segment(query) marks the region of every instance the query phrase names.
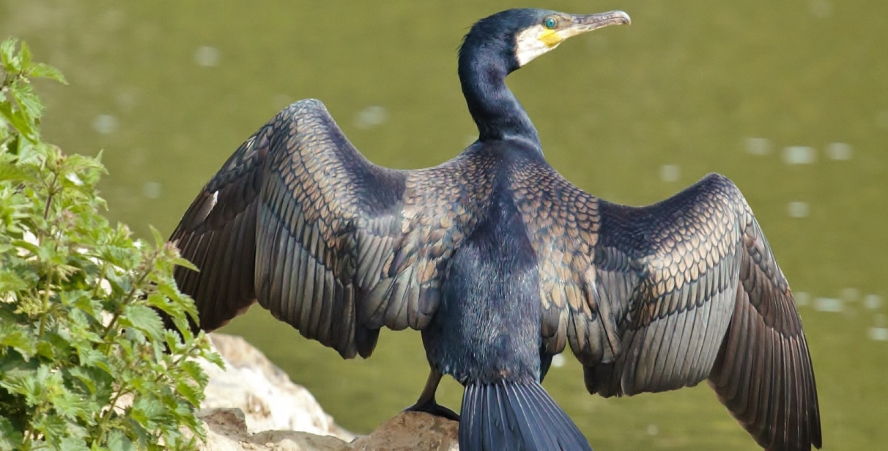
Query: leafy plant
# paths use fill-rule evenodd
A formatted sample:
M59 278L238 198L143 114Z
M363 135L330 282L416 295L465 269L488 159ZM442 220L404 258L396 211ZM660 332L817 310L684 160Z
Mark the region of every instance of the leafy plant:
M46 78L66 83L60 72L49 66L32 62L28 47L10 39L0 44L0 269L0 450L70 450L191 449L204 434L193 412L200 404L207 378L194 358L206 358L221 364L202 335L192 335L186 316L197 317L193 302L178 290L171 273L174 265L191 266L155 231L153 245L132 238L126 226L112 226L100 213L106 206L94 188L104 170L98 158L66 154L41 139L39 125L43 108L30 82L31 78ZM172 317L179 333L165 330L157 310Z

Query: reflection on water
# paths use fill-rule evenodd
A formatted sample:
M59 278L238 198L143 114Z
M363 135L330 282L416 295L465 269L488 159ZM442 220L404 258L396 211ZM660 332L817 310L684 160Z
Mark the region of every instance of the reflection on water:
M869 336L872 340L879 341L888 341L888 328L882 327L871 327L869 330Z
M118 122L116 117L112 115L106 114L102 114L97 116L93 122L93 129L97 132L101 134L110 134L115 132L118 126Z
M809 203L805 202L798 201L788 202L787 210L790 217L795 218L804 218L808 216L810 211Z
M197 48L194 54L194 62L198 65L204 67L212 67L219 64L220 57L220 53L217 48L209 46L202 46Z
M145 182L142 187L142 193L145 198L152 199L157 199L161 197L162 193L162 187L160 183L156 182Z
M660 177L661 181L666 182L675 182L679 180L681 174L681 170L679 166L674 164L667 164L660 167Z
M871 294L866 296L864 300L864 304L867 308L871 310L875 310L881 308L882 304L882 299L879 295Z
M841 312L844 310L844 303L841 299L835 298L822 297L814 298L814 306L815 310L822 312L834 312L832 313Z
M868 329L870 339L876 341L888 341L888 319L885 314L876 314L875 317L875 326Z
M354 120L354 126L360 129L364 129L365 130L377 127L385 123L388 118L388 114L385 108L381 106L377 106L368 106L357 113Z
M771 152L771 148L772 144L770 140L763 138L750 137L746 139L746 149L750 154L757 155L765 155Z
M790 165L811 164L817 161L815 148L806 146L790 146L783 149L783 159L785 163Z
M888 59L886 55L888 2L811 0L784 2L753 0L741 2L620 0L607 5L568 0L545 6L575 12L619 8L633 15L633 27L604 30L569 42L510 77L509 84L535 121L550 163L578 186L609 200L638 205L660 200L712 171L728 175L743 190L795 292L815 364L827 450L880 449L888 440L884 425L888 420L888 328L885 305L888 239ZM261 7L253 2L140 2L0 0L0 31L27 39L38 59L61 67L71 86L38 85L49 102L44 134L70 152L94 153L101 149L110 174L102 188L112 215L147 237L149 223L169 233L199 188L240 143L283 106L300 98L321 98L351 141L376 164L406 168L432 166L452 157L476 137L456 79L456 50L469 23L492 12L514 6L514 1L388 2L381 4L276 0ZM245 335L299 382L306 385L344 426L363 433L414 401L425 381L427 367L417 332L383 333L372 360L347 362L256 308L224 330ZM669 393L608 400L586 394L577 360L567 355L555 363L545 385L598 449L755 450L755 446L705 386ZM446 380L439 399L458 409L460 386Z
M851 160L853 150L850 144L837 142L828 144L826 149L826 153L830 159L835 160Z

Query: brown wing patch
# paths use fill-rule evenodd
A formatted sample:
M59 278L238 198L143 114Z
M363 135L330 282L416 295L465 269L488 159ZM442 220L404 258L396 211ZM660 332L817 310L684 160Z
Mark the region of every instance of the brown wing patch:
M548 166L528 164L516 171L511 187L519 211L528 229L529 238L537 256L540 276L540 295L542 303L542 333L546 352L553 354L561 352L568 342L575 355L583 362L611 361L619 351L619 343L615 328L614 316L609 303L602 303L597 288L597 274L594 270L594 252L598 239L599 224L598 199L572 185Z

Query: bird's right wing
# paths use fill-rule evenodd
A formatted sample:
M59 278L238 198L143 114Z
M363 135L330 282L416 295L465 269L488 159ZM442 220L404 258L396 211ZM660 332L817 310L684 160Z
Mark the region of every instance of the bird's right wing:
M423 184L424 176L416 171L394 171L371 164L346 139L322 104L315 100L301 100L282 111L243 144L197 196L171 237L185 258L196 264L200 272L177 267L175 275L182 291L192 296L197 304L201 329L212 330L222 326L256 301L303 334L339 351L343 357L368 356L377 342L378 329L384 326L396 329L425 327L437 307L441 273L455 241L460 240L467 215L460 213L464 206L447 191L436 191ZM442 184L452 183L446 166L430 170Z

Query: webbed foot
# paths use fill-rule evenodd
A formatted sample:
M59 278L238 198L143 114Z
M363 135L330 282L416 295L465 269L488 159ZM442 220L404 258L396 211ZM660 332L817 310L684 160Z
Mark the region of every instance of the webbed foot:
M418 402L412 406L404 410L407 411L414 411L423 412L449 419L455 421L459 421L460 417L459 415L451 410L436 403L434 399L430 399L423 402Z

